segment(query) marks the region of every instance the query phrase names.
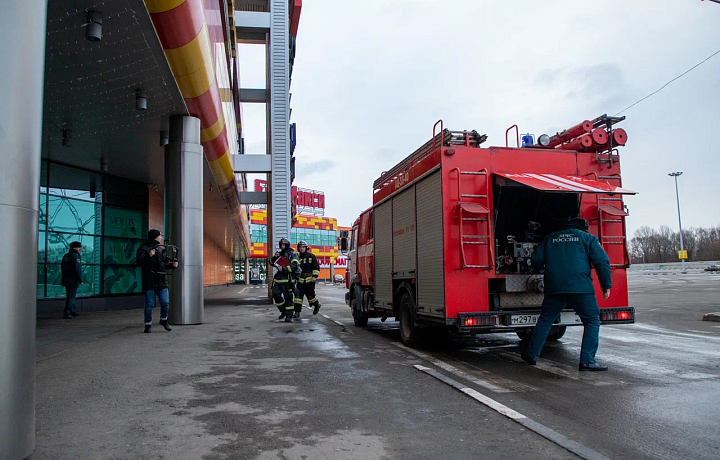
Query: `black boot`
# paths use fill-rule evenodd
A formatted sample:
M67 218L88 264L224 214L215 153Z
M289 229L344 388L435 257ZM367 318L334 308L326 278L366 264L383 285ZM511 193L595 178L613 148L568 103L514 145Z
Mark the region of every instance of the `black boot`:
M579 366L579 371L585 371L598 372L607 371L609 367L598 365L597 363L583 364L581 363Z
M159 322L159 325L163 326L165 329L168 332L172 330L171 326L169 324L167 318L166 320L162 320L162 318Z
M145 325L144 332L145 333L151 333L151 325Z
M292 310L288 312L286 312L286 315L284 319L285 322L291 322L293 321L293 317L294 315Z
M278 320L281 320L285 318L286 317L286 313L283 311L282 311L278 318Z
M294 314L294 318L296 319L300 319L301 313L300 311L295 311Z
M321 305L319 301L316 301L314 305L313 314L314 315L316 315L319 311L321 307Z
M70 314L73 318L74 317L80 316L81 315L75 312L71 312Z

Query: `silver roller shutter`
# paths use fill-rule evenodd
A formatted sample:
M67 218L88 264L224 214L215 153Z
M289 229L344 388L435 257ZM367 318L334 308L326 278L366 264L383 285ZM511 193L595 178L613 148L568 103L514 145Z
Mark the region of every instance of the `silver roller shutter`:
M392 303L392 200L388 200L374 209L374 267L375 299L381 303Z
M413 185L393 198L393 252L393 269L395 276L403 278L414 277L414 271L416 267L416 243L415 220L415 189Z
M444 266L442 208L441 171L437 171L416 185L417 217L417 239L422 243L418 251L417 276L418 305L424 313L439 316L444 316Z

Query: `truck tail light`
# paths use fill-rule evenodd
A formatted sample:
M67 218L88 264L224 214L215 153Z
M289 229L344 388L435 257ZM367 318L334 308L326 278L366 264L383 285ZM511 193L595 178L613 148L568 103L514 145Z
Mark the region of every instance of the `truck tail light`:
M600 309L600 322L613 322L632 323L635 321L634 308L613 308L609 309Z
M492 326L497 325L497 317L493 315L477 315L473 316L460 316L460 324L464 327Z

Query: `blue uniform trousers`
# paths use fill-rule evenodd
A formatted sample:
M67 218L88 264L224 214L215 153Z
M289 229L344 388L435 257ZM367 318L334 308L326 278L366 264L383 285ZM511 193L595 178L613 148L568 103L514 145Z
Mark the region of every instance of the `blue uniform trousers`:
M580 358L580 364L588 364L595 363L595 356L599 342L599 308L594 294L545 294L540 317L533 330L526 354L534 359L538 358L552 326L557 317L566 306L572 308L581 319L584 326Z

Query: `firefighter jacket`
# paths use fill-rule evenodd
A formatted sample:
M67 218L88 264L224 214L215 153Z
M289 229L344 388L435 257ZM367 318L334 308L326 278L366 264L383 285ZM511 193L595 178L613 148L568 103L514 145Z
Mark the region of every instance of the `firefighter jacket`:
M70 288L77 288L82 281L82 270L80 254L76 250L72 249L63 256L61 263L61 285Z
M159 274L154 272L164 271L172 266L172 264L163 266L163 262L160 257L161 255L157 248L161 244L155 240L144 242L138 249L136 255L137 264L142 268L142 293L151 290L162 290L168 288L167 277L163 274ZM156 249L154 256L150 256L151 249Z
M291 247L280 251L280 257L284 257L290 264L289 266L285 266L274 274L273 279L281 283L293 281L299 277L301 272L298 255ZM273 255L270 259L271 264L274 264L278 257Z
M306 250L305 253L299 253L299 260L301 272L300 278L299 282L312 282L314 277L318 277L320 273L320 267L316 256L308 250Z
M532 264L535 269L545 268L544 281L545 285L544 292L548 294L595 294L591 271L594 266L597 273L601 288L605 290L612 288L611 271L608 255L601 246L597 237L589 233L579 225L569 223L564 230L550 234L545 239L542 244L537 247L532 257Z

